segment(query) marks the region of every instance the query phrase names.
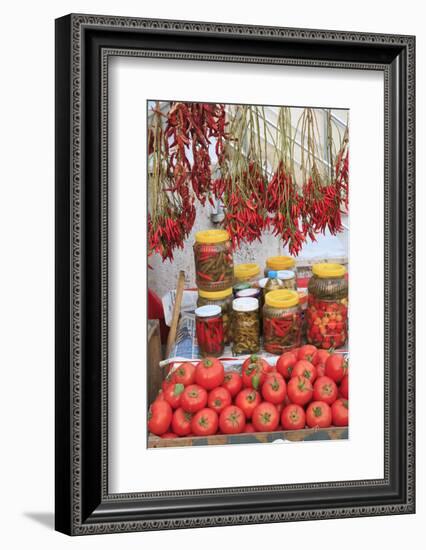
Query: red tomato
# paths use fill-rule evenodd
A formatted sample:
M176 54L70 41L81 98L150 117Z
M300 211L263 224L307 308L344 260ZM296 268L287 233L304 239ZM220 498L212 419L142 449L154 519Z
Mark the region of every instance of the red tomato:
M169 428L172 418L172 409L168 402L164 400L163 401L155 400L151 405L148 412L148 430L156 435L161 435L167 432Z
M214 410L219 414L225 407L229 406L232 402L232 398L230 392L225 388L219 386L210 391L208 395L208 407Z
M195 413L191 421L191 429L195 436L207 436L215 434L218 428L218 417L217 413L213 410L208 408L204 408Z
M305 412L303 408L299 405L295 404L291 404L286 406L283 410L281 414L281 423L284 430L297 430L305 428Z
M317 371L315 367L314 367L312 363L306 360L299 360L295 365L292 371L292 377L297 376L303 376L308 379L312 384L317 376Z
M192 414L186 411L181 407L174 412L171 426L173 431L179 436L188 436L191 432L191 426Z
M275 406L271 403L267 402L263 402L255 408L252 418L252 424L256 431L260 432L275 431L278 426L279 422L279 417L278 412Z
M333 354L327 359L326 364L325 375L332 379L338 384L348 372L348 363L343 354L337 354Z
M331 409L332 415L333 425L341 427L348 426L349 416L349 407L348 400L344 399L338 399L332 404Z
M317 351L317 350L316 346L310 344L306 344L300 348L297 356L298 360L302 360L303 359L312 362L313 359Z
M195 382L199 385L208 390L210 390L222 384L224 380L224 368L222 363L218 359L209 357L203 359L197 364L195 374Z
M314 388L313 399L316 401L322 401L330 405L337 399L338 393L337 386L335 382L330 378L326 376L322 376L316 380L314 384Z
M292 370L297 361L297 354L294 349L293 351L283 353L278 359L276 364L276 368L279 373L287 380L291 377Z
M195 371L196 370L194 365L188 362L183 363L173 371L172 377L174 382L182 384L185 386L187 386L195 383Z
M225 373L224 380L222 387L226 388L230 393L233 398L238 394L242 387L242 379L240 373L233 371Z
M246 423L244 430L245 433L254 433L256 431L253 426L252 423Z
M303 376L295 376L297 377L292 377L288 383L287 388L288 395L291 402L302 406L309 402L312 398L313 392L313 388L311 382Z
M167 432L162 435L161 434L161 438L168 439L174 439L178 437L175 433L169 432Z
M185 388L184 384L178 383L173 383L168 386L168 388L163 392L165 400L169 403L171 407L175 409L179 407L180 405L182 394Z
M181 399L181 405L183 409L187 412L194 413L205 407L207 403L207 391L202 387L198 385L194 384L186 387L182 394Z
M239 392L235 399L235 405L242 409L247 419L251 418L254 410L261 402L261 398L259 393L255 390L249 388L245 388Z
M326 403L322 401L312 401L308 406L306 410L306 424L311 428L326 428L331 425L332 417L331 407Z
M241 433L245 431L245 427L246 421L244 413L242 409L235 405L231 405L224 408L220 414L219 421L219 426L221 431L225 434L232 434Z
M341 381L339 389L340 391L341 396L346 399L348 399L349 395L349 379L348 375L345 375Z
M253 355L244 361L242 368L242 380L244 386L250 388L259 389L262 385L265 379L268 372L272 371L272 368L269 363L257 355Z
M283 402L286 396L287 392L286 387L286 383L282 375L278 373L269 373L266 378L262 386L261 392L264 400L276 405Z
M313 358L312 362L314 366L323 365L325 365L325 363L327 359L330 355L329 351L323 349L319 349L315 354Z

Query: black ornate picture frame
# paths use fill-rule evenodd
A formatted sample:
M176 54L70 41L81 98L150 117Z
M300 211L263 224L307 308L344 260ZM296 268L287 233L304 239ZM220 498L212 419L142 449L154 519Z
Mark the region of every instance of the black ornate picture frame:
M415 385L415 283L414 278L415 244L415 37L407 36L205 23L72 14L56 20L56 475L56 529L67 534L76 535L243 524L415 513L414 389ZM141 56L159 58L307 66L381 71L384 76L384 120L385 304L384 328L385 344L384 479L339 482L117 494L108 492L107 444L108 440L108 330L107 227L108 161L107 146L108 100L107 89L108 59L112 56Z

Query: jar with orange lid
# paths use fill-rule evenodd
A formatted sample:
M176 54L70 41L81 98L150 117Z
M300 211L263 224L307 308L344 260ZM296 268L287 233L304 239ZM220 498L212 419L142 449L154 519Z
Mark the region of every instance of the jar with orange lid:
M261 277L261 270L259 265L254 263L247 263L245 264L236 264L234 267L234 275L235 283L254 283L258 281Z
M232 311L233 291L232 287L227 289L218 291L206 291L199 289L197 303L197 307L208 305L215 305L220 307L222 311L222 315L224 336L224 343L228 345L231 341L231 317Z
M290 350L297 348L301 342L301 311L299 303L299 296L296 291L287 289L270 291L265 297L265 304L263 308L263 336L264 340L263 345L265 351L278 355Z
M225 230L212 229L214 230L208 230L200 231L195 234L194 252L196 275L196 283L198 288L207 291L215 291L224 290L232 287L234 279L234 269L232 249L229 233Z
M267 277L269 271L295 270L296 263L294 258L290 256L286 256L282 255L283 256L274 256L266 258L266 265L264 271L264 276Z
M313 265L312 270L313 274L308 284L308 306L306 314L307 334L306 332L308 342L322 349L339 348L346 344L348 333L348 284L345 267L341 264L329 263L319 263Z

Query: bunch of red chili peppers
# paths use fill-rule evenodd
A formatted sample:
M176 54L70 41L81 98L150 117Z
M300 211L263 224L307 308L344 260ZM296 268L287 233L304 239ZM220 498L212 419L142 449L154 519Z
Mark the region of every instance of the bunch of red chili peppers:
M150 201L150 215L148 219L148 256L158 252L163 258L173 260L173 249L182 248L184 241L189 235L195 220L195 197L204 205L207 197L213 204L211 196L211 163L209 149L212 137L216 142L216 154L221 156L225 135L225 114L224 105L217 104L173 102L169 111L164 114L158 101L152 113L152 123L148 132L148 150L151 162L149 175Z
M272 174L268 173L266 144L260 141L259 121L263 115L258 107L234 106L234 116L225 115L225 106L220 104L172 102L168 112L161 112L159 102L153 110L153 121L148 132L148 150L152 165L150 172L150 215L148 221L148 254L159 253L163 259L173 259L173 250L182 247L194 224L196 211L196 198L203 206L207 199L212 205L214 198L221 200L224 208L224 226L230 234L233 246L238 247L244 242L260 241L264 231L269 229L288 246L290 254L298 255L307 239L316 240L315 235L328 229L332 235L343 230L341 213L348 205L349 159L347 130L327 178L320 176L315 164L315 147L311 145L314 128L312 109L305 109L301 129L312 137L306 142L310 148L306 162L302 159L302 170L305 180L302 186L296 182L292 158L294 145L288 108L280 108L276 144L278 155L277 167ZM214 142L219 177L213 179L211 153Z

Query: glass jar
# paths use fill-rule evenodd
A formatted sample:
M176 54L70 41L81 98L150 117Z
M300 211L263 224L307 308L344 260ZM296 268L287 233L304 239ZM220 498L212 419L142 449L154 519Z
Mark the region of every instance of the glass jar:
M345 276L346 270L343 265L330 263L313 264L312 270L313 274L308 284L308 306L306 314L307 334L307 341L322 349L339 348L346 344L348 333L348 283Z
M222 311L223 326L224 334L224 343L229 344L231 340L231 317L232 311L233 291L232 287L224 290L213 292L201 290L200 289L197 301L197 307L201 307L207 305L216 305L220 307Z
M297 290L296 276L294 271L290 270L279 270L281 271L277 271L277 277L282 281L284 289L285 288L291 290Z
M253 283L259 280L261 272L259 264L248 263L246 264L238 264L234 266L234 274L235 282L238 283L244 282L249 283Z
M279 279L277 275L277 271L272 271L272 270L268 272L268 276L266 281L263 287L263 290L264 298L270 291L277 290L285 288L283 282Z
M226 289L233 286L234 273L234 269L232 249L229 233L225 230L206 230L197 232L195 236L194 252L196 275L196 283L198 288L207 291L216 291Z
M240 290L249 289L253 287L250 285L252 284L243 282L244 283L240 283L234 284L233 288L233 292L235 296Z
M267 258L265 267L264 272L265 277L267 277L269 271L274 270L272 271L289 270L295 268L295 260L290 256L275 256Z
M261 288L250 288L246 289L242 289L236 293L236 298L256 298L259 303L259 317L260 327L259 329L262 333L262 319L263 297L263 293Z
M259 309L259 301L255 298L250 297L248 298L237 298L233 300L233 319L232 323L233 343L233 353L238 355L241 354L248 354L257 353L260 349Z
M267 352L279 355L285 352L299 347L301 342L301 327L302 325L301 312L298 293L293 290L283 289L269 292L265 297L265 304L263 310L263 334L264 338L263 347Z
M222 355L224 348L224 331L222 313L221 307L214 305L199 306L195 311L196 325L196 334L200 355L204 357L207 356L213 356L217 357Z

